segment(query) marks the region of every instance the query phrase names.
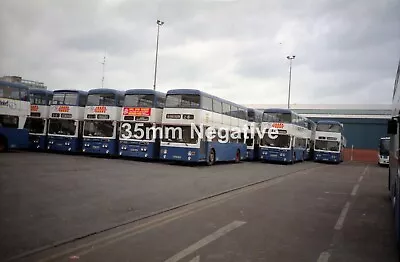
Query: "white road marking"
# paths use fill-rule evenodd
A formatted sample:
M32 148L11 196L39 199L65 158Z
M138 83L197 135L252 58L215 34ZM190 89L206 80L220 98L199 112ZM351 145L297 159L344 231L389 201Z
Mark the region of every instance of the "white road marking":
M344 195L347 195L349 193L339 192L329 192L327 191L323 193L328 194Z
M213 233L207 236L195 243L183 250L166 260L164 261L167 262L176 262L196 251L201 248L214 241L228 233L233 230L245 224L247 222L239 221L235 221L219 229Z
M317 261L318 262L328 262L328 261L330 257L330 253L325 251L326 252L322 252L319 257Z
M188 262L200 262L200 256L197 256L195 257Z
M351 196L355 196L356 195L360 185L358 184L356 184L353 189L351 193Z
M336 230L340 230L343 226L344 222L348 212L348 210L350 206L350 202L348 201L347 201L343 209L342 210L340 215L334 228Z
M364 177L362 176L364 175L360 176L358 182L360 183L363 179Z

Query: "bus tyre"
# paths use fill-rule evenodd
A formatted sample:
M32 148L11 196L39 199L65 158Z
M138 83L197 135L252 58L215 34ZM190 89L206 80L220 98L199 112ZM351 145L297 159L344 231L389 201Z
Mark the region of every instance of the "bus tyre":
M207 165L210 166L214 164L215 162L215 150L213 149L211 149L207 160Z
M235 163L239 163L240 161L240 150L237 150L236 153L235 159Z
M0 152L6 152L8 148L7 143L7 141L5 137L1 136L0 137Z

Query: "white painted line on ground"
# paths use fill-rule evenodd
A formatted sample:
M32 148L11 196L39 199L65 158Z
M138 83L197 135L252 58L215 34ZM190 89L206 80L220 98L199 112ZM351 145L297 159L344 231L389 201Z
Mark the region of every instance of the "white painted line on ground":
M340 230L343 226L344 222L348 212L348 210L350 206L350 202L348 201L347 201L343 209L342 210L340 215L334 228L336 230Z
M214 241L228 233L233 230L245 224L247 222L239 221L233 221L233 222L219 229L213 233L207 236L195 243L183 250L166 260L164 261L167 262L176 262L189 255L201 248Z
M351 193L351 196L355 196L356 195L360 185L358 184L356 184L353 189Z
M370 165L367 165L364 170L362 174L363 175L365 175L367 173L369 166Z
M363 179L364 177L362 176L364 175L360 176L358 182L360 183Z
M344 195L347 195L349 193L341 192L329 192L327 191L323 193L328 194Z
M325 251L326 252L322 252L319 257L317 261L318 262L328 262L328 261L330 257L330 253Z
M200 256L197 256L195 257L188 262L200 262Z

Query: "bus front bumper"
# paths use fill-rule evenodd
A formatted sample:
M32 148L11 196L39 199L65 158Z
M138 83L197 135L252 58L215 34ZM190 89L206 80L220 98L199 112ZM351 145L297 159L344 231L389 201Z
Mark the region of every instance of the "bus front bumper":
M68 152L80 152L81 150L79 143L79 139L75 137L65 137L53 136L49 136L48 139L47 149L51 151Z
M128 141L120 141L119 150L119 155L124 157L143 158L154 158L155 145L154 142L150 142Z
M381 165L389 165L389 156L379 156L379 162L377 162Z
M341 154L339 153L325 152L321 152L315 151L314 154L314 161L321 162L332 162L337 163L341 162Z
M288 162L291 162L292 160L292 155L290 150L268 149L263 149L263 147L260 151L260 159L266 161Z
M161 146L160 149L160 159L165 160L173 161L194 162L203 162L206 160L204 156L200 156L200 149L198 148L189 148L173 147Z
M83 145L82 152L84 153L91 154L95 154L110 155L115 154L117 146L116 145L116 140L114 139L100 139L84 138L83 141Z
M38 135L30 134L29 137L29 149L34 150L45 150L46 148L46 141L47 139L45 135Z

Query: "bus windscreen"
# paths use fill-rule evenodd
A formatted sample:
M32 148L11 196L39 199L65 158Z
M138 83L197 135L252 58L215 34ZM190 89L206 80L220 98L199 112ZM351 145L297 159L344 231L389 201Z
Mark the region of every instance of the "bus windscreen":
M152 94L140 94L136 95L125 95L124 104L125 107L140 107L149 108L153 107L154 97L154 95Z
M379 149L380 155L385 155L385 156L389 155L390 145L390 140L388 139L381 139L380 141L380 145Z
M116 104L115 98L115 94L89 94L87 100L87 106L115 106Z
M199 108L200 106L200 95L182 94L183 95L176 94L178 95L167 95L166 100L166 107L173 108Z

